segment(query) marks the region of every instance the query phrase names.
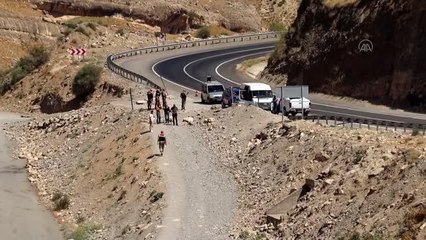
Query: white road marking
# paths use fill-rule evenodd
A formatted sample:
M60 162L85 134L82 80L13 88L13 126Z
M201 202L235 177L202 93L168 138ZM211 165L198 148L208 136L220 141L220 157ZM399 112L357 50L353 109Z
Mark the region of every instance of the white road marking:
M250 54L242 56L232 59L225 61L218 65L215 69L216 74L225 80L229 82L233 83L237 85L241 85L241 83L235 82L226 77L219 73L219 68L223 66L225 64L250 56L263 54L271 52L272 51L263 51L265 52L260 52L252 54Z
M245 50L230 52L215 55L202 58L192 61L186 65L184 66L183 70L186 75L192 79L201 83L205 82L189 74L186 69L191 65L197 62L213 58L222 56L231 55L231 54L247 52L258 50L267 49L271 49L271 47L260 47L262 48L257 48ZM235 84L241 85L239 84L241 83L237 83L229 79L221 77L224 79ZM254 55L259 54L257 53L255 54L251 54L249 55ZM248 55L247 55L245 56L250 56Z

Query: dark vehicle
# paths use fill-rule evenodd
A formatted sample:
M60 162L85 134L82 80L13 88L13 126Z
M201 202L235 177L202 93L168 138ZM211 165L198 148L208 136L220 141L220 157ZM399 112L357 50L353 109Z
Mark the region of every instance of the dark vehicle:
M240 93L241 89L237 87L227 87L223 93L222 98L222 108L229 107L236 103L240 102Z

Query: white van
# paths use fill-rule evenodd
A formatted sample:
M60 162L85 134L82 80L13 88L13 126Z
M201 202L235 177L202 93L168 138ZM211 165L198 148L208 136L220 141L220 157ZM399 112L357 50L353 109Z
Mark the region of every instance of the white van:
M254 105L266 110L269 110L272 102L273 100L273 93L271 88L268 84L253 82L255 83L244 83L242 87L242 98L246 103Z
M201 102L204 103L221 103L222 101L222 96L225 89L223 85L220 82L216 81L208 81L204 83L203 83L201 87Z

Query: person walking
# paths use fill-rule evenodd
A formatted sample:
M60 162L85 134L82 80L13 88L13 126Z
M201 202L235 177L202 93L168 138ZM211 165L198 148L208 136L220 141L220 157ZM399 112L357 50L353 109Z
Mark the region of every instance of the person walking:
M176 105L174 104L172 108L171 107L173 121L173 125L179 126L178 125L178 117L177 119L178 115L177 117L178 113L178 109Z
M150 89L147 94L148 102L147 100L148 110L151 110L152 108L152 104L154 96L154 95L151 89Z
M164 148L166 144L167 146L167 143L165 135L163 131L161 131L158 137L157 143L158 141L158 143L161 156L163 156Z
M150 114L149 115L149 128L150 132L153 132L153 124L155 119L154 115L154 111L151 110Z
M169 106L167 104L164 108L165 123L168 124L170 123L170 112L171 110Z
M181 106L181 110L185 110L186 101L187 97L187 94L184 89L180 95L182 102Z
M161 108L160 106L156 106L156 114L157 124L160 124L161 122Z

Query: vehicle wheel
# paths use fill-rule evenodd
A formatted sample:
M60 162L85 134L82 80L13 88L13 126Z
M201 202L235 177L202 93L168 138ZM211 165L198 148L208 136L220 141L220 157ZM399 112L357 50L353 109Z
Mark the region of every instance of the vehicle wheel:
M292 112L291 115L294 116L298 113L296 112Z
M201 97L201 103L205 104L205 101L203 97Z
M304 111L304 115L306 118L309 114L309 111L305 112Z

